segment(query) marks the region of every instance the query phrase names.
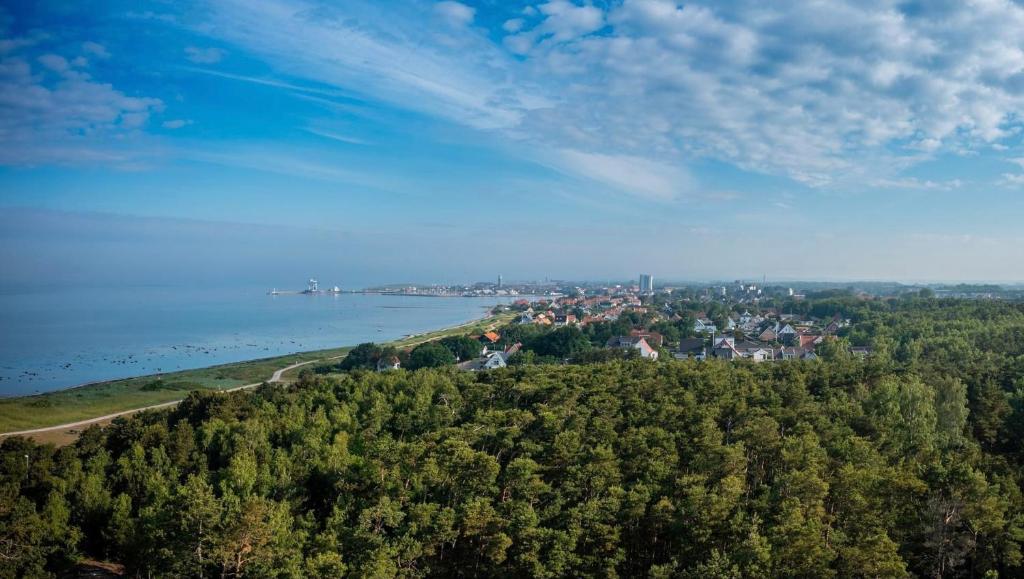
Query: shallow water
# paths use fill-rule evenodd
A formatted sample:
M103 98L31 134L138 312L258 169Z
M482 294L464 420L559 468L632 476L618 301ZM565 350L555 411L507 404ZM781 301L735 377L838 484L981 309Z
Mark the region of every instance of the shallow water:
M171 288L163 287L85 288L52 287L0 291L0 396L14 396L54 390L90 382L198 367L374 341L385 341L465 322L482 316L497 303L508 303L509 298L436 298L353 294L331 295L267 295L265 288Z

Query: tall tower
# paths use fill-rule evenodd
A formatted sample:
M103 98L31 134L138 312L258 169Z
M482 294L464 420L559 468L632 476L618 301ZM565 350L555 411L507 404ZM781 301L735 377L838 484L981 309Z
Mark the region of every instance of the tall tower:
M500 289L503 287L503 277L500 273L498 277L497 287Z
M639 286L640 292L648 294L653 293L654 289L654 283L653 276L649 274L640 274Z

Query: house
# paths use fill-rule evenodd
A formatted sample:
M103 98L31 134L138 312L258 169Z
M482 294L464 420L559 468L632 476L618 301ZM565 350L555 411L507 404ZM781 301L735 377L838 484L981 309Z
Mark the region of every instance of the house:
M855 346L850 348L850 353L857 357L864 358L870 356L871 352L871 348L867 347L859 346Z
M376 372L382 372L400 369L400 361L397 356L391 355L393 356L384 356L377 360L376 367Z
M744 325L750 323L753 318L752 314L746 309L739 317L739 323Z
M774 360L774 352L769 348L758 347L753 349L749 349L743 352L744 356L756 362L770 361Z
M495 352L486 358L483 364L483 369L492 369L507 367L507 358L504 352Z
M697 318L694 325L694 331L700 333L713 333L717 332L717 328L715 324L709 319L705 318Z
M772 342L778 340L778 324L774 324L767 327L758 335L758 339L763 342Z
M798 332L792 325L787 324L777 331L777 339L787 344L792 344L797 341Z
M811 350L806 348L793 346L789 346L785 347L782 347L775 350L775 359L784 361L789 360L812 360L817 358L817 355Z
M490 351L492 347L500 341L500 335L493 331L489 331L479 336L470 336L480 342L482 346L481 355L485 355Z
M731 360L739 359L743 357L741 353L735 348L733 339L731 338L719 340L714 346L712 352L713 356L720 359Z
M506 367L511 357L517 354L521 347L521 343L517 343L501 351L491 351L478 358L461 363L456 366L463 371L476 371L496 369Z
M763 345L758 342L746 341L732 343L733 347L740 353L742 357L752 359L758 362L768 360L772 360L774 357L771 348Z
M630 332L630 336L635 337L641 337L645 339L649 345L655 348L660 348L664 343L664 338L660 333L651 331L639 330L635 329Z
M823 336L819 334L808 332L800 332L797 337L798 341L796 345L802 348L812 348L823 340Z
M557 327L569 326L577 324L577 317L573 314L556 314L554 317L554 325Z
M523 312L519 317L517 321L518 324L532 324L534 321L534 319L530 312Z
M655 360L658 358L658 352L648 344L648 343L643 337L631 336L617 336L608 340L605 347L616 349L635 349L639 351L639 356L646 359Z
M707 356L707 349L705 340L702 338L687 338L681 340L677 349L672 356L677 359L688 359L705 360Z

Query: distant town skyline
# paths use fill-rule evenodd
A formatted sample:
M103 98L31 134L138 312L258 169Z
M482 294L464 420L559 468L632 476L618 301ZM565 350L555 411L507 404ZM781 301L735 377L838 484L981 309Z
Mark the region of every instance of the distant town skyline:
M45 0L0 8L0 284L106 284L129 278L151 283L280 283L336 273L341 286L421 280L439 283L557 276L567 279L629 279L647 271L658 279L781 279L1024 282L1024 51L1020 46L1024 8L1007 0L974 3L802 2L678 2L666 0L431 1L295 0L69 3Z

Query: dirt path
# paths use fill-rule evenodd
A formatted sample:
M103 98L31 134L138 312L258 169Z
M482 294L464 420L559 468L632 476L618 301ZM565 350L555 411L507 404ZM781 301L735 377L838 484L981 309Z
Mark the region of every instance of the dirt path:
M42 438L35 435L74 430L97 423L109 422L116 418L144 411L171 407L181 402L181 400L167 402L119 412L75 422L47 427L4 433L0 433L0 437L15 436L31 436L35 438ZM319 359L293 364L275 371L267 383L276 383L281 382L284 373L299 367L321 361ZM262 382L233 387L222 391L230 392L254 388L263 384ZM326 360L338 358L334 357Z
M59 446L68 444L77 439L81 429L96 424L108 424L116 418L144 411L171 407L181 402L181 399L168 402L127 410L92 418L64 424L12 432L0 433L0 439L10 436L27 436L40 443L53 443ZM326 362L343 358L345 354L320 359L307 361L290 365L275 371L266 383L278 383L282 381L283 374L299 367L319 362ZM416 340L417 336L408 336L409 341L401 345L407 348L442 337L428 332L425 337ZM264 381L223 390L221 392L230 392L254 388L263 385ZM448 329L446 331L458 330L469 327L481 321L474 320ZM500 324L496 320L485 327L488 331L494 329Z

